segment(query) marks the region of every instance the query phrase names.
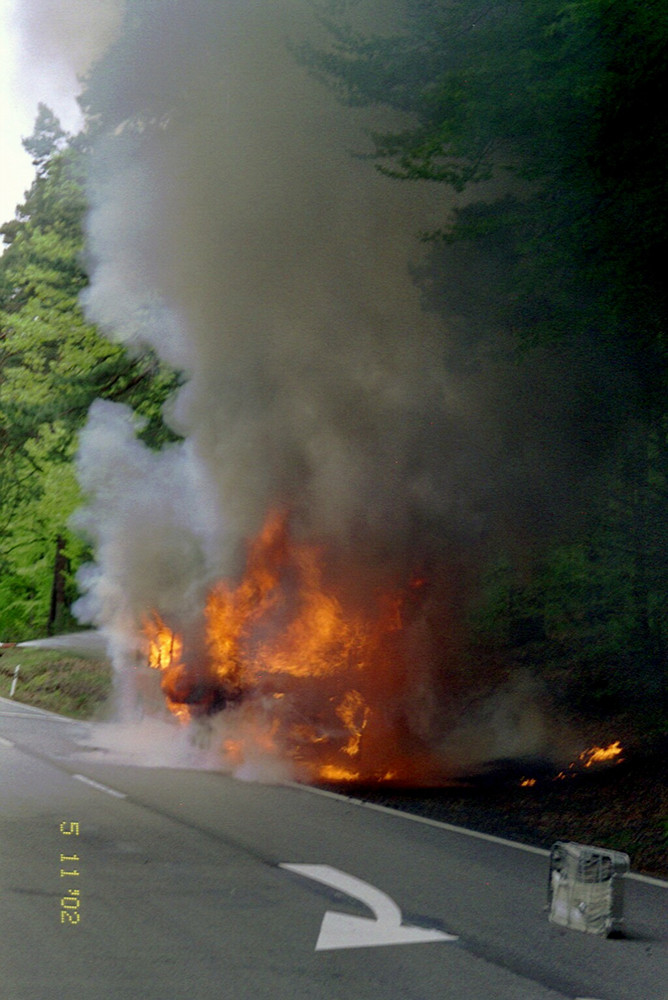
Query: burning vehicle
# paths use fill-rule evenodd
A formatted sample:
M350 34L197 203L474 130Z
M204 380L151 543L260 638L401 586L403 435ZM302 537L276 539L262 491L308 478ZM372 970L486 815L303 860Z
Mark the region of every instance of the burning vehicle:
M222 581L210 588L204 611L204 642L199 630L179 632L155 613L143 624L148 663L158 674L168 711L193 730L195 742L209 744L216 740L221 762L236 770L259 756L285 759L296 778L311 782L421 786L452 782L458 770L434 741L428 742L420 731L419 699L414 689L416 674L406 657L411 655L411 632L424 623L429 588L424 577L415 575L406 586L376 597L375 606L366 613L348 610L325 579L319 548L291 537L287 512L273 512L248 550L245 571L236 586ZM619 740L607 746L587 749L564 771L547 766L552 778L562 778L599 764L623 760ZM227 725L218 733L212 721L224 712ZM520 784L527 788L537 782L534 777L521 777Z
M157 443L141 437L141 419L125 404L97 398L80 433L77 474L84 502L75 523L94 559L80 570L77 616L106 634L119 685L132 701L138 660L147 663L171 714L209 738L224 765L236 770L251 758L279 759L301 780L437 784L480 762L544 752L554 741L534 688L492 664L464 663L467 587L496 548L525 544L570 494L572 455L569 398L582 372L557 359L542 358L529 386L512 357L493 362L475 347L482 333L497 345L495 322L458 304L456 271L436 306L416 281L417 232L431 232L459 203L455 191L398 185L349 152L367 141L371 119L349 113L294 60L294 50L322 30L302 3L246 5L197 1L184 4L130 4L105 52L91 70L85 100L91 122L86 231L90 281L81 295L86 317L112 340L149 353L176 375L174 392L162 412L166 433Z
M159 672L168 709L183 721L201 725L222 710L238 717L240 736L224 740L222 754L239 763L249 746L288 756L297 775L308 780L430 782L442 768L409 725L411 688L403 663L403 627L420 606L423 581L416 578L404 589L376 599L374 614L346 611L337 595L324 582L317 547L291 539L286 513L273 513L249 548L245 573L237 586L222 582L211 588L205 607L205 641L191 640L171 627L156 613L144 625L149 665Z

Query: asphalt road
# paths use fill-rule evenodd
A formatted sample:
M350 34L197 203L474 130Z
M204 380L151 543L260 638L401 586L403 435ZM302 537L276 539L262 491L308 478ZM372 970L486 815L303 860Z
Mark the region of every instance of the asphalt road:
M548 862L545 854L301 787L240 782L212 770L139 766L92 747L100 743L89 726L0 699L0 999L43 1000L65 996L83 1000L346 1000L576 1000L668 1000L668 884L633 877L626 879L626 936L609 940L557 927L547 920L545 893ZM401 934L426 939L394 944L364 944L365 935L398 938Z

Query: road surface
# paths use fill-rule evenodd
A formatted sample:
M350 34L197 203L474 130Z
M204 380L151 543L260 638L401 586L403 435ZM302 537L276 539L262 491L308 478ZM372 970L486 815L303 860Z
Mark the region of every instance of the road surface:
M668 883L632 878L626 880L626 936L615 941L550 925L545 909L546 852L515 846L306 788L237 781L214 770L136 765L129 749L115 756L96 728L0 698L0 995L3 1000L45 1000L62 996L85 1000L477 1000L668 1000Z

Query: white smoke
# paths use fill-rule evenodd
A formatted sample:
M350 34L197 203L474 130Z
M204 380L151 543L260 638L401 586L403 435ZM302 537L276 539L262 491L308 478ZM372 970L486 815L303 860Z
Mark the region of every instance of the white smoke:
M160 452L153 452L134 436L139 423L126 406L97 400L91 408L87 425L81 437L78 468L80 484L89 501L75 518L75 526L94 542L98 565L86 567L81 577L89 596L80 602L79 615L121 628L136 626L134 608L150 608L156 593L160 593L163 613L174 615L198 604L202 594L191 592L211 571L210 544L220 526L217 512L207 494L207 484L198 474L198 464L191 459L189 443L171 445Z

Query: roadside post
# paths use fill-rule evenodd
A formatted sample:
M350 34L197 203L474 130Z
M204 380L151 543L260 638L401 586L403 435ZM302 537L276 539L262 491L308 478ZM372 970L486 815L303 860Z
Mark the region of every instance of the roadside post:
M17 664L14 673L10 689L9 695L10 699L14 697L15 692L20 670L20 664Z

